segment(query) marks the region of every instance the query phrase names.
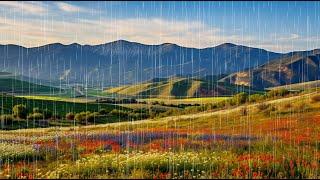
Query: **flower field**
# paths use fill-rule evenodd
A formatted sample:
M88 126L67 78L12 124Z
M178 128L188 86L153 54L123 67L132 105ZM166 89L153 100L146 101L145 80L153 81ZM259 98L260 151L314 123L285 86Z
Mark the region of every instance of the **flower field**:
M245 115L234 112L186 119L159 119L143 121L136 123L130 122L91 126L51 128L25 129L10 131L1 131L0 140L0 159L1 167L0 178L130 178L175 179L189 178L253 178L257 179L264 178L319 178L320 174L319 162L320 158L320 128L319 103L310 103L310 110L303 112L284 111L274 112L267 115L251 107Z

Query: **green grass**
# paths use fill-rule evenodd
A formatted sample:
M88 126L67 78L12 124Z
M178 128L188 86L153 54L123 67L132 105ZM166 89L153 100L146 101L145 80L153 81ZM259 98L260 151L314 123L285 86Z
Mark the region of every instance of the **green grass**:
M60 91L60 89L58 88L41 85L36 84L24 81L23 81L9 77L0 77L0 92L16 93L20 93L37 94L42 93L40 94L46 93L50 94L59 93Z
M17 104L25 104L30 112L33 108L37 107L41 109L47 109L61 116L65 116L66 113L71 112L76 112L74 113L85 111L97 112L98 111L102 108L104 108L108 110L117 109L126 109L126 108L108 104L87 103L73 102L62 101L58 101L54 98L49 100L50 99L29 99L21 97L17 97L0 95L0 104L1 112L6 113L11 113L12 107Z
M17 95L19 96L15 96L17 97L36 100L41 100L58 101L70 102L83 103L87 103L91 101L92 103L93 99L82 97L84 98L72 98L60 96L52 96L36 95Z
M117 104L120 106L132 109L141 109L145 108L146 109L151 108L163 110L174 109L178 109L180 108L172 107L158 105L144 104Z
M203 97L201 98L183 98L179 99L167 98L152 98L142 99L138 99L138 101L154 102L156 101L160 102L164 102L166 104L200 104L204 104L218 102L231 98L229 97Z

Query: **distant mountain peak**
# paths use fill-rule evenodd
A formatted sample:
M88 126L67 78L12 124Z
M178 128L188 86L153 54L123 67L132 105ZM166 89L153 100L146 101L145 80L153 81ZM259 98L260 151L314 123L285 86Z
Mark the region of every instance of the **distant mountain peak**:
M224 43L222 44L221 44L215 47L227 48L231 48L239 46L238 45L231 43Z
M81 46L81 44L77 43L74 43L70 44L70 46Z
M164 43L160 45L164 46L179 46L177 44L171 43Z

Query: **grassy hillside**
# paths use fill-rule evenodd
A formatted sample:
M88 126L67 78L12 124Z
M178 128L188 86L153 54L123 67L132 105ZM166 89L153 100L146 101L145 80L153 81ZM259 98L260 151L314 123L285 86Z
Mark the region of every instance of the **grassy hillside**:
M159 78L145 82L145 83L116 87L105 90L106 93L115 93L120 95L133 96L140 98L183 98L200 97L223 96L228 95L232 95L238 92L243 92L241 91L249 92L247 91L255 92L247 87L227 84L227 83L213 81L207 79L174 77L176 78Z
M0 92L13 93L33 94L54 94L59 93L61 92L59 88L58 88L47 86L37 84L21 80L19 76L15 76L9 73L3 72L1 72L0 75Z
M312 81L300 83L297 83L288 85L278 86L270 88L265 88L268 90L276 89L280 89L297 90L303 90L315 88L319 88L320 86L320 80L315 80L317 81Z
M220 81L228 82L234 84L250 86L257 89L261 89L292 84L297 83L319 80L320 53L320 49L314 49L316 50L299 52L290 53L280 58L271 61L265 64L260 66L235 73L233 73L219 80Z
M204 97L200 98L182 98L178 99L166 98L152 98L142 99L138 99L138 101L151 103L153 102L157 102L167 104L172 104L176 105L181 104L203 104L214 103L222 101L231 98L229 97Z

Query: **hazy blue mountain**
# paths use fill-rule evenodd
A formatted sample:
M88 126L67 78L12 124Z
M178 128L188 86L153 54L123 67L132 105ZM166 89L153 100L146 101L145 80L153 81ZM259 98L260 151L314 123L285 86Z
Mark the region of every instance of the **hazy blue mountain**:
M200 76L226 74L240 71L249 68L258 66L278 57L282 56L282 54L271 52L261 49L226 43L213 47L201 49L182 47L175 44L167 43L156 45L148 45L121 40L95 46L74 44L66 45L56 43L38 47L28 48L15 45L0 45L0 68L4 71L10 72L38 79L49 80L53 82L62 81L68 83L81 83L87 85L97 85L101 86L116 85L131 83L136 83L156 78L167 77L177 75L185 75Z

